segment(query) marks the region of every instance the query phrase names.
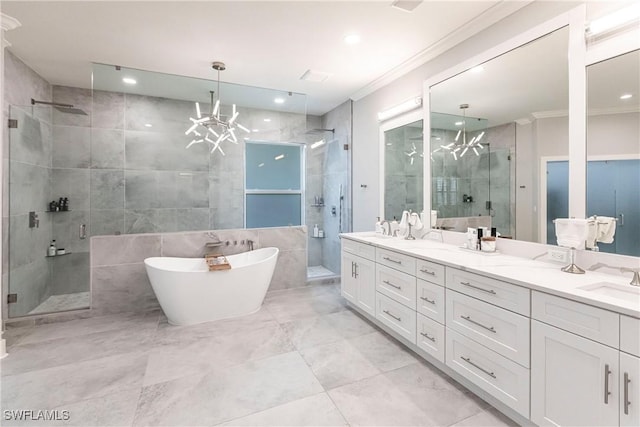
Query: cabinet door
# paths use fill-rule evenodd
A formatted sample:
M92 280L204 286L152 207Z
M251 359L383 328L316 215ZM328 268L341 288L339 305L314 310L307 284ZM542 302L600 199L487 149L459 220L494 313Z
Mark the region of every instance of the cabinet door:
M617 426L619 421L618 366L619 351L606 346L534 320L532 321L531 356L531 420L538 425L554 425L559 426L578 425Z
M341 293L344 298L357 305L357 280L355 276L355 265L357 261L357 257L343 251L342 254L341 277Z
M621 398L620 411L620 425L624 427L640 426L640 358L620 352L620 394Z
M357 283L357 305L365 311L375 317L375 302L376 294L375 271L375 262L360 258L355 260L355 275Z

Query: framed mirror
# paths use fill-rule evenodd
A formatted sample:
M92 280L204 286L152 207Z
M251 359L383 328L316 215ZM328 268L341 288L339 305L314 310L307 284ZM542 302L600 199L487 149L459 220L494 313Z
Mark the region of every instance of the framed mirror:
M640 50L636 50L587 66L587 181L586 208L587 216L597 215L600 228L607 227L607 221L615 221L615 234L611 238L596 244L599 251L636 256L640 256L640 164Z
M424 173L423 122L421 109L402 115L382 123L380 129L381 170L382 170L380 186L381 190L381 208L380 217L383 219L400 221L403 210L410 210L420 213L424 208Z
M569 102L568 26L560 26L555 31L544 33L530 41L491 59L429 86L430 104L429 118L430 124L431 208L438 211L437 227L464 232L467 227L487 226L496 228L502 236L521 240L547 242L546 223L556 217L553 210L568 206L568 175L548 180L554 161L568 160L569 152L568 106Z

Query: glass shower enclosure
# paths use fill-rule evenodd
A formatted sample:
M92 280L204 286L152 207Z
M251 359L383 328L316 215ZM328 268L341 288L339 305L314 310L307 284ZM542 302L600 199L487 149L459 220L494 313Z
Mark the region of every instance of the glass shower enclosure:
M37 104L28 106L9 106L10 118L8 164L9 187L4 216L8 226L8 295L8 317L14 317L85 308L90 305L89 282L89 244L87 229L89 210L89 165L84 163L85 153L81 147L88 147L89 138L79 147L64 148L83 136L77 125L88 119L82 110L72 111ZM66 207L58 203L65 198L68 202ZM53 242L56 252L48 252Z

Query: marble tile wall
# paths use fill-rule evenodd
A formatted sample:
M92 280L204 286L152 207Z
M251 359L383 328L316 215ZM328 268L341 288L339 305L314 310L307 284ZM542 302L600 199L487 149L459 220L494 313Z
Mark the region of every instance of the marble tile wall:
M52 237L52 218L45 211L51 188L52 118L51 107L30 105L31 100L52 101L52 86L9 51L5 52L5 98L3 102L4 124L8 118L18 119L18 129L9 129L4 125L5 139L3 189L3 271L2 282L3 296L9 292L18 293L18 302L3 307L3 312L11 316L24 315L37 306L51 294L50 273L51 265L45 257L47 248ZM28 215L29 211L35 211L40 221L38 228L28 228ZM2 304L7 304L4 297Z
M138 234L114 236L96 236L91 238L91 252L92 314L99 315L122 312L139 312L157 308L158 304L146 274L143 262L145 258L155 256L188 257L202 257L205 253L205 243L214 240L229 241L230 245L221 247L222 254L231 255L247 251L249 246L240 242L250 240L254 241L254 249L265 247L278 247L280 251L270 290L295 288L306 285L307 231L306 226L292 227L253 229L237 229L208 231L197 231L182 233Z

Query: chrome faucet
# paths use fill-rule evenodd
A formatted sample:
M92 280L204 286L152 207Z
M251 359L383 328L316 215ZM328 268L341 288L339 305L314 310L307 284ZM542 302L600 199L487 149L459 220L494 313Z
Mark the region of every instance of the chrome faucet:
M629 284L633 286L640 286L640 269L635 269L623 267L621 267L620 270L622 272L634 272L633 277L630 283Z
M217 252L211 251L215 248L217 248L224 245L224 242L217 240L219 241L213 241L205 243L205 248L206 248L204 256L206 257L215 253Z
M246 241L249 248L249 251L253 251L254 249L254 241L250 240L248 240Z

